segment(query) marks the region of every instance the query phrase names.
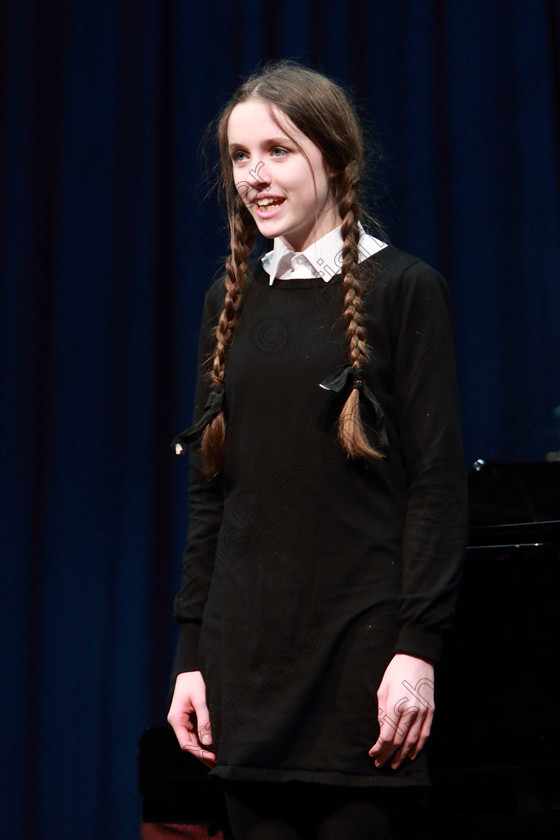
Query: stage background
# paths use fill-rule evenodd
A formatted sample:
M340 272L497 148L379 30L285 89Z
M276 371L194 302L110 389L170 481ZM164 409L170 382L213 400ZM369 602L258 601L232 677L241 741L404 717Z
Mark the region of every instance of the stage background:
M379 214L393 243L438 267L450 284L456 315L456 342L467 459L541 460L560 447L555 409L560 403L559 3L552 0L399 0L284 2L105 0L12 2L0 9L2 339L0 461L2 687L0 777L2 836L14 840L116 840L137 836L140 805L136 790L136 743L144 727L164 721L169 668L176 636L171 614L186 526L187 461L173 457L167 444L190 420L197 335L202 300L226 247L223 221L213 198L206 201L199 146L205 128L245 73L266 59L292 58L307 62L351 87L385 156L373 179Z

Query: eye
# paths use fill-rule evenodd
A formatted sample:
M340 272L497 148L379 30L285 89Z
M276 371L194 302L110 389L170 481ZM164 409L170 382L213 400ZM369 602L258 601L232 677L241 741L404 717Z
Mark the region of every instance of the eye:
M288 150L282 147L276 146L271 149L271 153L274 158L281 158L286 156L288 152Z
M247 153L241 150L235 150L231 155L232 163L236 163L244 161L247 157Z

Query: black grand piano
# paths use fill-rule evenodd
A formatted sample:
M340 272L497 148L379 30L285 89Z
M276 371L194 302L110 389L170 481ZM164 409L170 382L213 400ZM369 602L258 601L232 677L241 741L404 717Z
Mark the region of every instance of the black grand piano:
M560 666L558 652L560 616L560 462L524 463L493 463L477 461L469 474L470 532L463 581L459 598L455 626L447 642L445 656L437 676L436 715L429 748L434 788L427 802L409 818L416 837L429 839L480 840L503 835L511 838L560 838ZM146 729L139 743L139 786L143 799L142 839L228 837L227 825L216 786L199 763L179 750L169 726Z

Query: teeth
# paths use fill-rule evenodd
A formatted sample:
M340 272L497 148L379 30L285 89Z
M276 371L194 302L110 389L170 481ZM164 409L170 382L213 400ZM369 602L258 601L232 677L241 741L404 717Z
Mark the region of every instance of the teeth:
M268 204L273 204L277 203L280 199L270 198L262 198L264 199L259 199L257 202L258 206L263 207L270 205Z

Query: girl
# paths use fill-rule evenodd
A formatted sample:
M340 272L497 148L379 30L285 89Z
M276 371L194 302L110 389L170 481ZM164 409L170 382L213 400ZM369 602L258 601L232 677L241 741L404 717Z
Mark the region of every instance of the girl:
M398 790L417 790L429 784L422 749L428 738L434 710L434 666L440 655L442 633L450 623L465 540L465 480L460 438L448 290L442 278L426 264L367 234L361 226L360 185L364 146L356 116L343 91L323 75L284 61L247 80L219 117L218 136L229 216L231 252L222 278L207 293L201 336L194 425L174 441L177 452L191 444L190 518L182 584L174 609L182 630L177 656L175 689L168 717L182 748L197 755L223 781L234 838L390 838L385 806ZM258 229L274 246L253 268L249 264Z

